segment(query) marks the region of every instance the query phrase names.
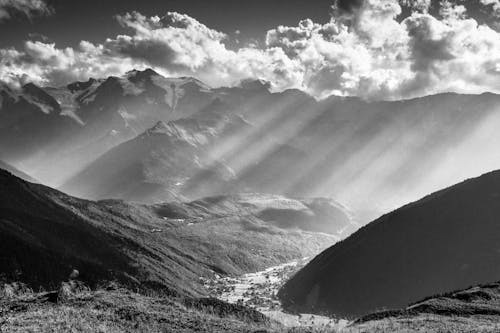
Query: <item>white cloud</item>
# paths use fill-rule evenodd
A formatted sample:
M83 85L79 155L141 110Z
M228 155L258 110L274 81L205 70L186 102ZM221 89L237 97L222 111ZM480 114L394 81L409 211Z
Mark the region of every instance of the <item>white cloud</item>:
M55 85L65 84L68 79L84 79L89 76L115 75L127 71L132 67L139 68L152 67L166 75L193 75L215 86L234 84L245 78L265 78L271 80L280 88L291 87L302 79L296 72L301 70L281 49L271 48L264 50L253 47L247 47L234 51L227 49L223 42L227 35L207 27L189 16L176 13L168 13L163 17L146 17L136 12L117 17L120 24L131 31L131 35L119 35L98 45L83 41L77 49L70 48L58 49L54 44L39 42L26 42L23 50L4 49L5 56L0 59L0 79L12 83L18 82L23 83L28 78L40 83Z
M0 0L0 22L10 19L13 13L21 13L30 18L35 15L47 15L51 14L53 10L47 5L45 1L41 0Z
M394 0L338 1L334 6L332 20L322 25L307 18L294 27L279 26L267 32L265 46L251 45L234 50L228 49L225 44L228 35L210 28L193 18L179 13L168 13L164 16L147 17L137 12L117 16L117 20L125 28L125 33L98 44L82 41L78 48L57 48L54 44L27 41L22 50L10 49L0 50L0 80L12 82L24 82L28 79L47 84L57 85L72 80L120 74L132 68L152 67L165 75L193 75L213 86L231 85L247 78L260 78L272 82L274 89L301 88L319 97L335 94L360 96L373 99L398 99L448 91L475 93L486 91L500 92L500 34L485 25L478 24L474 19L468 18L464 7L442 1L439 19L426 12L430 3L426 1L407 1L406 5L417 8L411 15L401 21L401 5Z

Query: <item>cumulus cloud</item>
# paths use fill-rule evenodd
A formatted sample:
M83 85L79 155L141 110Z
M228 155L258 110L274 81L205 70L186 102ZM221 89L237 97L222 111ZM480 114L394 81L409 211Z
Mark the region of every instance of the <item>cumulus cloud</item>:
M136 12L116 17L122 26L133 30L133 36L121 35L114 39L107 39L106 44L108 52L143 60L153 65L168 68L175 71L180 70L193 71L203 66L211 59L223 58L228 56L228 52L221 41L226 37L223 33L210 29L193 18L176 13L169 13L162 17L147 17Z
M334 4L330 21L321 24L305 18L295 26L279 26L267 32L264 46L252 44L234 50L226 47L227 35L210 28L190 16L172 12L165 15L148 17L136 12L115 17L125 32L98 44L82 41L78 48L58 48L55 44L39 41L28 41L21 50L11 48L0 50L0 80L21 83L31 79L42 84L59 85L71 80L120 74L132 68L152 67L165 75L190 75L195 76L213 86L232 85L246 78L258 78L271 82L273 89L300 88L318 97L324 97L332 94L361 96L370 99L393 99L406 98L447 91L474 93L489 91L500 92L500 34L468 17L465 8L445 0L441 2L438 18L429 14L430 0L403 1L404 5L415 9L407 18L401 18L402 8L400 3L394 0L369 0L349 1L339 0Z
M304 20L296 27L280 27L268 32L267 45L282 48L292 60L298 59L304 69L303 85L316 96L326 96L330 94L353 95L376 99L393 99L406 98L441 92L454 91L465 93L477 93L485 91L499 91L499 75L500 34L468 17L464 6L441 1L440 19L427 13L428 5L422 7L403 20L398 20L402 10L398 2L387 0L366 0L361 2L351 2L349 6L336 4L331 21L323 25Z
M35 15L49 15L54 11L42 0L0 0L0 23L11 18L13 14L20 13L25 15L26 17L31 18Z
M177 13L168 13L162 17L147 17L135 12L116 17L118 22L131 33L109 38L101 45L83 41L78 48L58 49L55 44L29 41L25 43L23 50L9 49L2 50L3 56L0 60L0 79L7 82L21 84L28 78L43 84L57 85L64 84L67 79L84 79L89 76L115 75L126 71L133 67L138 68L152 67L166 75L193 75L214 86L231 85L248 78L265 78L275 83L276 87L282 88L294 86L301 80L298 65L293 61L279 48L258 49L254 46L245 47L234 51L227 49L223 41L227 35L207 27L191 17Z
M26 41L22 50L17 50L13 48L5 49L0 49L0 80L12 85L17 86L30 82L34 82L39 84L55 86L62 85L75 80L85 80L90 76L101 77L120 74L134 66L136 62L131 59L119 59L105 55L103 47L84 41L80 42L79 47L75 49L70 47L62 49L57 48L54 43L47 43L39 41Z

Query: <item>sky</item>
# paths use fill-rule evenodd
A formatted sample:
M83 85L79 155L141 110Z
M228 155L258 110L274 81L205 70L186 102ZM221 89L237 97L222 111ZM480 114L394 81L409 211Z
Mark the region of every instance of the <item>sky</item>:
M193 76L214 87L235 85L246 78L268 80L275 91L293 88L302 89L319 99L330 95L355 96L373 100L395 100L451 91L461 93L500 92L500 0L266 0L241 1L229 0L196 1L192 0L88 0L84 1L62 0L0 0L0 81L16 87L29 82L47 86L60 86L77 80L121 74L132 69L152 68L166 76Z
M80 40L87 40L93 42L102 42L104 38L124 32L113 17L118 14L124 14L128 12L137 11L147 16L162 15L170 11L186 14L197 19L212 28L234 36L236 31L240 31L241 39L247 40L254 39L263 42L267 31L279 25L293 25L305 18L310 18L316 21L327 21L329 16L331 0L315 0L313 6L311 1L303 0L255 0L251 1L219 0L202 1L198 0L87 0L83 1L65 0L45 1L54 12L50 17L42 17L33 15L31 20L24 15L17 15L16 19L6 20L0 25L0 46L21 45L24 40L29 39L29 35L35 33L42 34L59 44L65 45L76 46Z

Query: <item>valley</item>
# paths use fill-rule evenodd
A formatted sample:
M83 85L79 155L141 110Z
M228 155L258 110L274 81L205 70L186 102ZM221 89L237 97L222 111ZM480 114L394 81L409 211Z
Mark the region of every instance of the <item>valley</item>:
M209 277L215 274L236 275L257 271L302 257L314 255L346 235L346 227L351 226L349 218L340 221L335 235L329 228L321 229L326 217L332 212L345 214L334 205L318 208L310 203L278 196L253 194L207 198L188 203L166 203L149 206L113 200L95 202L78 199L38 184L29 183L5 171L0 171L0 179L3 185L0 191L0 205L2 264L0 272L7 281L22 281L34 287L53 287L64 281L73 269L80 270L82 280L92 286L107 280L116 280L130 286L159 286L179 295L202 295L207 294L198 277ZM283 224L294 214L308 216L305 224ZM287 220L278 219L283 213ZM270 210L274 213L271 217L266 213Z
M372 101L352 96L332 96L320 100L299 89L276 91L264 80L243 80L231 87L212 87L192 77L168 77L148 68L55 87L27 83L15 88L0 84L0 332L242 332L249 333L498 332L499 327L500 227L500 156L497 150L500 96L492 93L472 94L443 93L404 100Z
M346 326L348 321L310 314L293 314L285 312L277 295L277 293L284 283L307 264L310 258L306 257L291 262L271 267L259 272L245 274L239 277L225 277L217 276L213 279L204 281L205 286L209 291L209 295L229 303L243 305L249 308L254 309L262 313L271 319L276 321L287 327L322 327L333 331L337 331Z

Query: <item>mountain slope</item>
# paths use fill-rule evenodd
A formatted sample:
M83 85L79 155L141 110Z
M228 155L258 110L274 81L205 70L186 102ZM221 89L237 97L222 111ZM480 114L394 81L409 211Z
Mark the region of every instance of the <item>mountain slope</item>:
M157 167L173 161L176 157L165 158L165 153L158 153L158 145L143 146L144 153L136 159L135 176L128 178L139 185L138 190L114 189L108 183L120 183L127 178L117 174L103 181L105 192L99 194L99 170L94 163L66 182L82 185L67 189L71 191L93 186L83 196L98 192L99 197L115 197L147 202L155 202L180 196L190 199L227 192L234 193L245 191L305 197L311 196L332 197L350 207L363 224L397 207L417 199L426 194L465 179L500 167L500 156L495 148L500 139L495 124L500 123L500 97L493 94L471 95L443 94L402 101L369 102L356 98L332 97L318 102L297 89L272 94L263 82L248 82L239 87L211 89L212 103L186 117L165 123L185 128L190 137L202 136L209 139L202 147L198 142L198 151L194 154L192 145L182 145L182 140L168 143L178 155L190 156L191 163L180 163L181 167ZM215 123L224 119L240 119L246 123L226 135L207 122L212 116ZM231 170L231 177L218 178L221 168ZM109 160L117 154L114 149L100 158ZM464 166L448 172L457 163ZM471 156L482 163L471 163ZM134 139L123 144L131 147ZM196 126L185 126L185 122L197 124ZM121 152L134 151L122 147ZM193 171L187 177L186 169ZM206 186L202 183L208 178Z
M90 79L86 82L75 82L62 87L39 87L31 83L18 90L13 90L6 86L0 86L0 149L5 160L11 162L22 163L38 178L49 184L58 184L106 151L118 144L131 139L154 125L157 121L168 121L189 115L198 111L212 102L214 95L206 85L193 78L165 78L151 69L141 71L133 70L120 77L110 77L103 79ZM59 160L56 168L51 162L55 159Z
M0 169L0 250L1 255L0 276L8 280L25 282L36 288L55 286L66 279L73 269L79 269L81 279L92 285L108 280L117 280L131 286L160 286L181 294L202 295L206 292L199 277L211 277L216 273L234 275L261 270L267 267L315 254L345 236L344 231L352 222L333 204L330 209L280 197L268 197L259 195L230 198L207 198L199 202L163 204L152 206L128 204L120 201L108 201L94 202L74 198L44 186L26 182ZM294 225L279 225L280 202L291 202L282 213L287 215L308 216L301 223L297 220ZM337 214L337 229L324 224L325 216ZM268 208L277 209L274 217L259 217ZM254 207L257 200L261 206Z
M307 312L326 312L342 316L356 316L384 308L397 308L427 296L495 280L500 276L500 253L499 249L500 225L498 218L500 214L500 171L495 171L435 193L384 216L368 225L341 242L323 252L304 268L283 287L279 294L287 308Z
M16 168L11 165L0 160L0 169L6 170L7 171L15 176L23 179L30 182L34 183L38 183L38 181L33 178L29 175Z
M255 310L239 305L228 304L218 300L209 298L199 299L186 299L167 297L163 294L150 292L146 295L123 289L117 289L111 286L98 290L78 290L54 303L46 292L25 292L15 296L0 297L0 311L2 315L2 332L125 332L129 333L138 332L158 333L163 332L198 332L243 333L263 331L268 331L274 327L282 328L279 325Z
M353 325L344 331L345 333L366 332L460 332L466 333L475 332L498 332L498 317L500 313L500 283L489 283L489 284L476 286L444 294L432 296L401 309L385 311L369 314L355 321Z
M31 84L19 92L0 86L0 150L4 161L14 165L23 165L23 169L44 183L56 187L75 181L90 185L95 177L81 178L96 160L118 145L132 141L160 122L186 128L191 137L201 136L209 139L209 144L196 148L203 152L194 154L192 145L180 144L176 149L179 154L193 157L202 155L201 168L197 160L165 168L165 154L155 157L157 147L137 158L151 155L132 170L135 174L130 188L113 188L125 178L107 179L100 177L106 185L98 197L123 197L145 202L176 198L178 194L187 195L189 199L228 192L235 193L243 191L274 193L304 197L332 197L350 207L363 223L427 194L472 176L500 168L500 154L496 148L500 140L497 128L500 121L500 96L494 94L464 95L449 93L399 101L365 101L359 98L334 96L318 101L298 89L270 93L268 84L260 81L246 81L237 86L212 89L194 78L166 78L151 70L133 70L123 75L72 83L63 87L37 87ZM228 136L212 130L214 126L185 126L185 122L191 123L203 113L219 121L222 115L241 119L246 123ZM220 168L232 171L231 181L218 179ZM186 181L181 192L177 187L182 181L169 182L180 178ZM185 167L194 172L190 178L183 175ZM207 123L207 119L197 119L198 123ZM99 189L89 189L89 195ZM205 177L210 180L203 186Z
M225 165L223 161L214 161L206 153L217 139L229 138L239 130L245 129L248 125L242 118L228 113L227 108L222 102L217 100L191 117L165 123L160 122L137 137L114 148L102 156L61 187L62 190L76 196L94 199L115 198L143 202L159 202L199 197L223 193L214 191L211 187L222 186L234 177L232 170Z
M2 170L0 174L2 186L0 194L0 239L2 258L1 273L8 279L19 279L35 286L49 286L65 279L74 267L84 272L84 278L90 283L95 283L99 280L116 278L122 281L131 282L127 275L136 275L138 270L130 264L130 258L118 249L126 246L126 237L122 239L112 230L121 222L100 210L94 215L103 219L90 219L81 213L87 209L98 208L95 204L74 200L75 207L71 208L73 199L46 187L25 182Z
M71 119L62 115L60 107L56 100L49 95L42 89L33 84L27 84L19 91L14 91L8 87L0 85L0 149L2 153L2 159L7 161L16 160L39 153L40 147L46 147L54 143L58 138L64 134L75 130L77 126Z

